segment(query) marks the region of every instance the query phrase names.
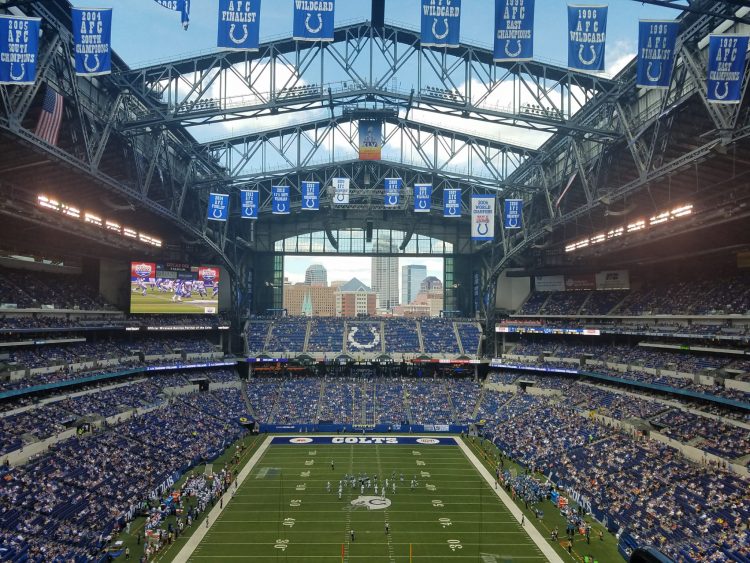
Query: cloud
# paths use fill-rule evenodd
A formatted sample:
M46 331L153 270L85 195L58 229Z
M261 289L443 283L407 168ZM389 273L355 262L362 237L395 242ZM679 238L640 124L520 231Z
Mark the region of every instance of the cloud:
M607 45L606 58L607 75L614 76L627 66L637 54L637 48L635 42L628 40L616 40L612 45Z

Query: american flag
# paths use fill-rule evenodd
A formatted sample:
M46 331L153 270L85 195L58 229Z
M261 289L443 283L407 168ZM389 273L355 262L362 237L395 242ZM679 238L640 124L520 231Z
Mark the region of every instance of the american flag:
M39 138L52 145L56 146L62 120L63 108L63 97L56 91L47 85L43 102L42 109L37 125L35 133Z

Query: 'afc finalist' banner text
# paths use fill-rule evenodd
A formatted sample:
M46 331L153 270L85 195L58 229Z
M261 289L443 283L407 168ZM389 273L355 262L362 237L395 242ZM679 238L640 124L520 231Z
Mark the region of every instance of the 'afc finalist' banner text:
M41 19L6 15L0 15L0 84L29 85L34 84L36 77L38 50L38 44Z
M400 195L402 184L402 178L386 178L384 181L384 204L386 208L391 208L399 206L400 202Z
M507 61L527 61L533 58L534 0L496 0L494 52L494 61L498 62Z
M319 203L320 183L315 181L304 181L301 183L302 193L302 210L313 211L319 211Z
M421 13L421 45L431 47L458 47L460 43L460 22L461 0L422 0Z
M94 76L107 74L111 73L111 32L112 10L108 8L103 9L83 8L72 8L72 22L74 41L75 70L77 75L84 76Z
M675 60L675 50L680 24L674 21L652 20L640 20L639 25L639 41L637 65L637 86L644 88L668 88L670 84Z
M522 225L522 218L523 200L515 199L507 199L504 203L504 229L519 229Z
M207 217L209 220L220 221L227 221L229 214L229 204L230 196L226 194L210 193L209 196Z
M443 217L461 217L461 190L457 188L445 188L443 194Z
M272 186L272 214L281 215L286 215L290 214L290 186Z
M333 41L334 35L334 12L335 4L334 0L294 0L294 21L293 40L316 41Z
M732 35L710 35L708 55L708 65L707 98L710 103L740 103L742 96L742 85L745 69L745 63L748 46L748 36Z
M607 6L590 6L568 5L569 41L568 66L574 69L593 71L604 71L607 16Z
M181 16L181 21L184 29L187 30L189 26L190 2L192 0L154 0L159 4L164 7L174 11L180 12Z
M472 213L471 230L472 228L471 237L473 241L490 241L494 239L495 204L495 197L490 195L473 195L471 209Z
M414 184L414 213L429 213L431 209L432 185L430 184Z
M259 36L261 0L219 0L217 46L221 48L258 51L259 47Z
M258 219L259 205L259 191L255 190L241 190L241 217L244 219Z
M332 178L332 184L334 193L333 196L333 203L336 205L348 205L350 196L350 178Z
M382 136L382 122L379 120L360 120L359 125L359 160L368 161L381 160Z

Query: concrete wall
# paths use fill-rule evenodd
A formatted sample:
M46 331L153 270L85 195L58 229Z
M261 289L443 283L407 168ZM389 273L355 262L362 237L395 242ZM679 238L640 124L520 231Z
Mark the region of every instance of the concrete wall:
M531 281L530 277L507 277L507 271L500 276L497 283L496 304L497 308L515 311L518 309L528 296L531 291Z

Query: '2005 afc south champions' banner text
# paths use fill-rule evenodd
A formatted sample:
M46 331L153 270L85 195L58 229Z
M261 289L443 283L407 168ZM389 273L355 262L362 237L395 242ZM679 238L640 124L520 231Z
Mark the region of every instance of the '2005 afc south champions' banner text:
M0 84L33 85L36 79L39 35L41 19L6 15L0 15Z
M217 47L228 49L247 50L257 51L259 47L260 18L261 0L219 0Z
M334 0L294 0L294 13L293 40L316 41L333 41L334 37L334 18L335 4Z
M111 73L111 33L112 9L72 8L72 21L74 40L75 67L77 75L84 76L97 76Z
M421 13L421 45L428 47L458 47L460 43L460 30L461 0L422 0Z
M569 41L568 66L573 69L593 71L604 71L607 16L607 6L568 5Z
M525 61L532 60L533 54L534 0L496 0L494 51L494 61L498 62L507 61Z

